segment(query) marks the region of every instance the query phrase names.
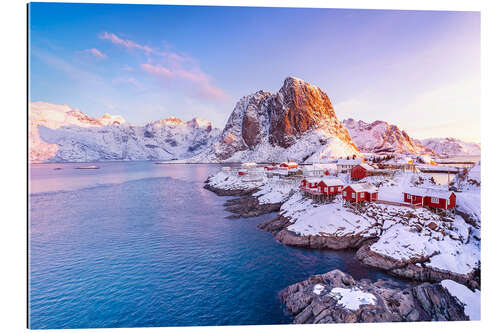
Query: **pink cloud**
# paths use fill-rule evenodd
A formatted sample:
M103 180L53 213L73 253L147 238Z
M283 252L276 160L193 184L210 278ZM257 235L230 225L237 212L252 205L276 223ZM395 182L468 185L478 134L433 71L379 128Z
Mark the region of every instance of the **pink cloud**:
M88 49L81 51L83 52L91 55L97 58L102 59L106 58L107 56L97 49L95 48L90 48L92 49Z
M116 34L112 33L105 32L100 35L100 39L108 40L115 44L121 45L124 46L129 49L136 49L144 51L146 53L152 53L153 49L147 46L139 44L131 40L123 39L117 36Z
M188 70L181 68L169 69L160 65L142 64L141 68L148 73L162 78L168 80L179 80L190 83L195 87L199 96L206 99L224 102L228 100L227 94L211 83L211 78L200 70Z

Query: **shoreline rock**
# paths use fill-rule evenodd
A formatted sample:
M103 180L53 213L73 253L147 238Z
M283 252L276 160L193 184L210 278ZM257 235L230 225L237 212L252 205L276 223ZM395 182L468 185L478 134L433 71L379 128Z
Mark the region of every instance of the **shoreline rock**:
M476 289L480 289L480 283L479 279L480 273L479 271L473 271L468 274L460 274L439 270L435 268L426 267L425 262L430 258L419 258L418 260L404 261L395 260L372 251L369 248L373 242L367 242L361 246L356 253L356 258L359 260L365 265L383 270L392 275L417 281L439 282L443 280L450 279L467 286L473 290Z
M464 306L439 283L432 284L427 282L416 286L402 289L393 286L387 281L379 280L375 283L368 280L356 281L349 275L339 270L334 270L324 274L315 275L306 280L291 285L280 292L279 297L294 317L293 323L297 324L389 322L402 321L457 321L470 320L464 311ZM357 297L348 297L354 293Z
M256 192L255 188L243 190L237 189L222 189L209 185L206 180L205 184L206 183L203 187L203 188L215 193L216 194L220 196L239 196L248 195Z
M353 234L340 237L332 235L315 235L301 236L286 228L293 224L286 216L278 214L275 218L258 224L258 228L272 233L277 241L284 245L302 248L340 250L356 250L356 257L364 265L381 270L400 278L423 282L437 282L447 279L453 280L474 289L480 289L480 271L476 270L468 274L458 274L425 266L425 262L430 258L417 258L407 261L399 261L382 255L370 250L370 245L378 239L374 236L369 237ZM228 218L253 217L268 213L280 211L282 203L260 204L257 197L251 196L259 189L235 190L226 190L216 188L207 184L203 187L221 196L239 196L228 200L224 205L226 210L234 214Z
M253 217L273 212L279 211L282 203L264 204L260 204L258 198L252 196L250 192L249 194L240 197L228 200L224 205L226 207L225 210L234 213L233 215L229 216L229 218Z

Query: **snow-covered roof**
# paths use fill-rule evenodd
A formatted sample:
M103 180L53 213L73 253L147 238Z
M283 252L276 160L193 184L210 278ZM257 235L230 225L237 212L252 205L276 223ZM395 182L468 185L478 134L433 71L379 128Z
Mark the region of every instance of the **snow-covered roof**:
M366 170L375 170L373 169L375 168L370 165L365 163L362 163L358 165L362 167Z
M322 181L328 186L337 186L344 185L344 183L341 179L334 177L324 177L326 178L321 178L321 182Z
M356 192L360 192L377 193L378 191L378 189L373 185L369 183L359 183L355 184L351 184L347 186L350 187Z
M243 163L242 166L245 167L256 167L257 165L256 163L252 162L245 162L247 163Z
M324 179L322 178L316 177L312 177L310 178L306 178L306 181L309 183L318 183Z
M340 159L337 161L337 165L357 165L362 163L364 161L361 159Z
M318 168L331 170L335 170L337 169L337 165L333 163L321 163L319 164L315 164L314 166Z
M440 190L429 188L413 187L409 187L403 192L413 195L425 197L424 196L446 199L450 197L453 192L452 191Z
M248 172L248 170L244 169L239 169L238 172Z

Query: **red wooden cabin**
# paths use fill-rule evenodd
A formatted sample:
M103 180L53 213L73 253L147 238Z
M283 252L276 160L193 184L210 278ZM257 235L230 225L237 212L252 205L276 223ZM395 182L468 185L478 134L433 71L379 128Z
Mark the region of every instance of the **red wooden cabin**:
M343 181L337 178L323 178L317 185L318 188L321 193L328 195L335 195L341 193L344 186L344 185Z
M298 168L298 164L295 162L283 162L278 166L285 168L291 169L295 169Z
M410 203L415 204L419 204L423 206L442 209L453 209L456 205L456 196L454 192L450 191L439 190L413 187L414 188L410 188L404 192L404 201Z
M374 201L378 200L378 189L371 184L367 183L361 183L357 184L352 184L345 187L342 192L342 199L353 202Z
M305 178L301 180L301 185L303 188L314 189L318 188L318 186L319 182L323 179L319 178Z
M375 170L374 169L373 167L367 164L363 163L353 167L350 171L351 179L355 180L359 180L371 175L371 171Z

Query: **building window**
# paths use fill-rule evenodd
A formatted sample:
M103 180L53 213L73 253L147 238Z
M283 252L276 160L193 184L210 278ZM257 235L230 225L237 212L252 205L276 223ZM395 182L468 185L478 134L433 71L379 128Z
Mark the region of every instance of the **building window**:
M364 198L365 193L361 193L360 196L360 198Z
M432 197L431 199L431 203L433 203L438 204L439 202L439 198Z
M355 193L352 193L352 197L354 200L355 197Z
M407 199L411 199L411 195L409 194L407 194Z
M347 196L347 192L345 191L343 191L343 196Z
M449 207L450 203L450 199L447 199L447 204Z

